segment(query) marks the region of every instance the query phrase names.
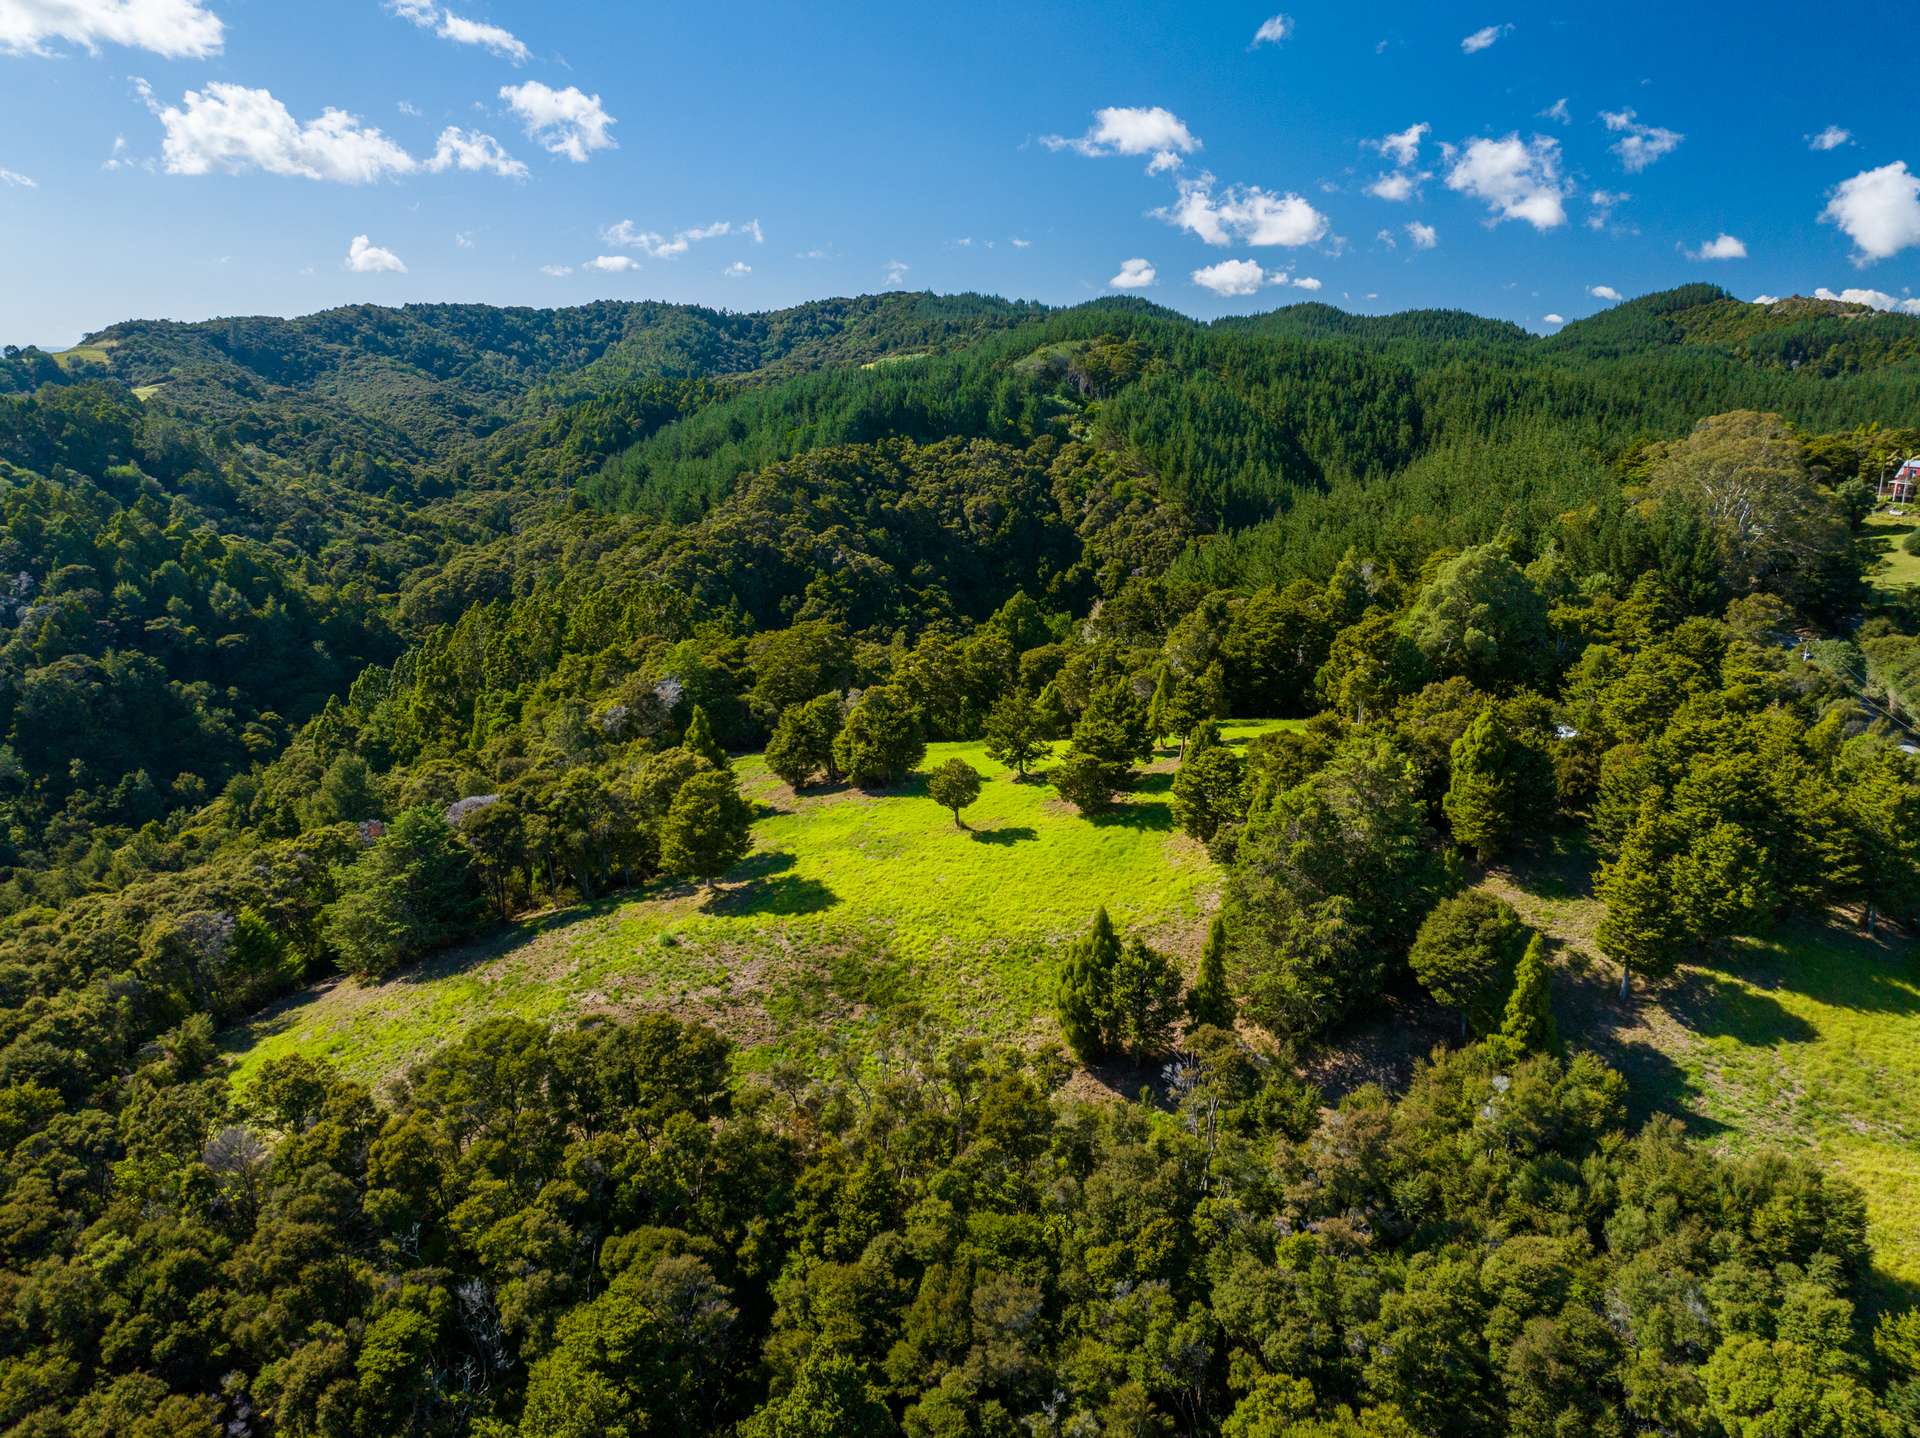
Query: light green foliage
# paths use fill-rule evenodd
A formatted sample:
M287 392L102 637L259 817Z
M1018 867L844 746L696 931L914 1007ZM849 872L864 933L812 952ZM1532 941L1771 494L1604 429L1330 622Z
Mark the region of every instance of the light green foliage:
M866 689L847 711L843 725L833 744L833 758L848 780L861 788L877 788L897 783L919 764L927 748L920 736L919 717L904 690L892 686L878 685Z
M705 761L717 770L727 765L727 754L714 737L711 724L704 708L696 703L692 709L680 747Z
M1525 1053L1559 1053L1560 1043L1552 1005L1551 984L1544 937L1536 933L1528 941L1515 972L1499 1030L1499 1037Z
M701 771L688 778L676 795L660 830L661 867L666 873L688 879L703 880L709 885L740 861L750 848L752 808L740 794L731 768Z
M1438 1002L1458 1012L1467 1031L1485 1034L1497 1028L1515 981L1516 968L1528 943L1528 932L1510 905L1477 888L1439 901L1422 923L1407 957L1416 979Z
M1497 543L1473 547L1443 565L1419 594L1405 622L1405 632L1435 678L1463 675L1481 689L1500 690L1540 678L1550 657L1546 605L1526 575Z
M960 810L971 805L979 798L983 781L982 775L963 759L955 757L934 768L928 775L928 794L933 800L952 811L956 827L963 827L959 815Z

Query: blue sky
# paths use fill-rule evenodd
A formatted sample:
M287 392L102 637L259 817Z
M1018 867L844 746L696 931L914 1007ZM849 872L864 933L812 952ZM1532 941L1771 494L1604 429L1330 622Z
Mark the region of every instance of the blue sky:
M1920 29L1906 2L1519 5L1123 4L546 4L478 0L0 0L0 340L57 346L121 318L307 312L343 303L463 300L542 305L644 297L754 309L891 287L984 291L1063 304L1123 291L1207 317L1318 298L1361 312L1452 305L1549 330L1624 295L1709 279L1743 296L1856 291L1920 311L1920 124L1899 73Z

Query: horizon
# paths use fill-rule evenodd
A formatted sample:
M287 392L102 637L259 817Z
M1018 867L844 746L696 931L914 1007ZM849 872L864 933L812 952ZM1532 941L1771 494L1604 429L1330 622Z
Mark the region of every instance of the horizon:
M1912 24L1889 0L1846 0L1811 17L1781 0L1748 6L1735 21L1638 0L1598 13L1498 13L1481 5L1400 6L1363 16L1327 8L1107 6L989 4L960 19L850 2L802 16L772 5L640 14L614 5L351 0L269 13L242 0L177 0L145 8L88 0L52 7L0 1L0 251L17 281L0 294L0 335L56 350L129 317L313 314L347 304L468 303L550 308L639 295L753 313L884 289L1029 296L1058 308L1108 293L1144 295L1197 320L1270 309L1282 295L1364 314L1454 308L1549 333L1624 296L1712 280L1744 300L1794 293L1920 313L1920 160L1898 88L1852 85L1858 39Z

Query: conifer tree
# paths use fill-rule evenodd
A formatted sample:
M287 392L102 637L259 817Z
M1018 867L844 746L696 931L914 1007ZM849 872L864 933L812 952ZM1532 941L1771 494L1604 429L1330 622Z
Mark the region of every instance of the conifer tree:
M1148 710L1148 729L1151 743L1156 746L1169 734L1179 732L1173 715L1176 687L1170 667L1163 663L1159 668L1153 693Z
M729 766L726 751L719 744L713 735L710 723L703 707L697 704L693 707L680 747L706 760L716 769L724 769Z
M1442 804L1457 843L1474 850L1481 863L1489 862L1523 823L1550 814L1554 798L1551 762L1540 749L1517 735L1501 706L1490 705L1483 709L1450 748L1450 782Z
M1236 1017L1236 1006L1229 987L1225 966L1226 934L1224 917L1216 913L1210 926L1195 984L1186 997L1186 1011L1192 1027L1210 1026L1224 1029L1232 1027Z
M1559 1051L1559 1041L1551 1001L1550 983L1544 938L1536 933L1529 942L1515 971L1513 990L1509 997L1499 1034L1508 1043L1527 1053L1554 1053Z
M1626 835L1616 860L1603 866L1596 890L1607 908L1595 934L1602 951L1622 965L1621 996L1625 998L1633 971L1660 976L1671 972L1694 935L1674 891L1673 868L1677 847L1685 841L1670 817L1661 810L1658 795L1649 796Z
M1121 958L1121 946L1104 906L1097 909L1089 932L1072 942L1057 986L1056 1005L1064 1039L1081 1062L1092 1062L1104 1056L1113 973Z
M1110 975L1105 1040L1107 1051L1145 1059L1164 1053L1170 1044L1173 1025L1181 1007L1179 972L1167 956L1136 937L1127 940Z
M705 881L711 892L715 880L746 855L751 843L752 808L740 794L731 768L698 771L681 786L661 828L660 859L662 870L678 877Z

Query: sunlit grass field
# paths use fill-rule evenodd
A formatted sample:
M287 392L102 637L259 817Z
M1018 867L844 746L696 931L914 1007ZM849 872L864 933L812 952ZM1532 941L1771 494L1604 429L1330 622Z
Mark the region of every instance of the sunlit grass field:
M244 1075L269 1057L294 1052L329 1057L354 1076L377 1083L485 1017L508 1013L556 1023L592 1013L662 1009L712 1022L750 1048L749 1062L816 1058L829 1046L853 1043L880 1015L913 1004L950 1029L1011 1041L1052 1039L1051 997L1058 951L1103 903L1117 923L1188 959L1196 957L1218 875L1202 848L1173 826L1169 760L1160 758L1132 796L1112 813L1089 821L1038 781L1019 782L976 743L931 744L924 768L961 756L988 777L961 830L915 776L897 790L871 795L848 789L794 795L754 756L735 762L743 792L761 806L753 853L711 894L672 884L532 918L375 985L344 979L286 1002L230 1036ZM1224 738L1238 744L1276 721L1228 724Z
M1920 507L1905 505L1906 513L1898 516L1882 512L1871 516L1867 521L1867 543L1878 557L1869 568L1868 577L1873 583L1887 589L1905 589L1920 585L1920 556L1907 554L1901 547L1901 542L1920 522Z

